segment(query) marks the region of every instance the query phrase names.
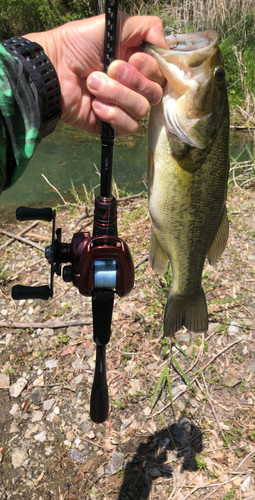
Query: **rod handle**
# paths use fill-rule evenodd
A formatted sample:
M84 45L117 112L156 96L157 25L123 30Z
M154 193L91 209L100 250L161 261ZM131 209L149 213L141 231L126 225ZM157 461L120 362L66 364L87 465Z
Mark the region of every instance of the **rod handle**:
M106 375L106 345L97 345L96 358L96 363L95 372L91 395L90 406L90 417L93 422L98 423L96 424L105 422L108 417L109 410L109 406L108 389Z

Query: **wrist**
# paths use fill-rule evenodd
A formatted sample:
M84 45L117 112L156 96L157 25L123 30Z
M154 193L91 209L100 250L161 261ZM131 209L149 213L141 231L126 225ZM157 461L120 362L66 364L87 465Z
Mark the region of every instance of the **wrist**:
M46 136L54 130L62 114L61 107L61 92L58 77L54 65L41 45L36 41L32 41L28 38L22 37L14 37L3 42L2 43L6 50L22 62L24 69L36 87L39 99L39 104L41 115L41 131L42 137Z

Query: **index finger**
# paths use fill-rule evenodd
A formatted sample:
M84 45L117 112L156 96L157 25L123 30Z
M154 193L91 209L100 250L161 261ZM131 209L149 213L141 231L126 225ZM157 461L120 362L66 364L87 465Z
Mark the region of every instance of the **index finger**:
M126 14L120 14L119 16L120 42L120 46L118 49L118 54L116 58L128 60L131 55L133 54L143 41L153 44L165 49L169 48L166 42L162 23L159 17L155 16L130 16Z

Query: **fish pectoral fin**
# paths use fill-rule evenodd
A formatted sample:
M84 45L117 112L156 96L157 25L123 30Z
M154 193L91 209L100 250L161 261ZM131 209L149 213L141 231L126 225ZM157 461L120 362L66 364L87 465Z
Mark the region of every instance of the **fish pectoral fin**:
M202 287L198 296L194 298L178 297L173 294L173 292L170 292L165 309L164 324L164 336L171 337L184 326L190 331L197 333L207 332L208 328L208 315L205 295Z
M149 253L149 258L151 266L153 270L160 274L164 274L164 271L165 273L169 258L165 252L160 245L156 236L154 227L152 225L151 237Z
M229 225L226 206L224 206L223 210L217 229L213 240L211 244L207 253L207 257L210 264L214 264L221 256L225 249L227 243L229 231Z

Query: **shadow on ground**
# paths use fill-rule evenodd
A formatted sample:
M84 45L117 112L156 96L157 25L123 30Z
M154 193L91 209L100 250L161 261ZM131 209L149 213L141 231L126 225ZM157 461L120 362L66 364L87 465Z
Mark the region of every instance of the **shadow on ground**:
M143 441L138 447L131 461L125 463L124 478L119 495L115 500L145 500L149 499L153 482L158 476L170 478L172 474L172 463L179 459L181 466L181 472L188 470L195 471L197 467L195 458L196 454L201 452L203 447L202 440L202 431L197 427L186 417L181 417L177 423L173 424L168 428L163 429Z

